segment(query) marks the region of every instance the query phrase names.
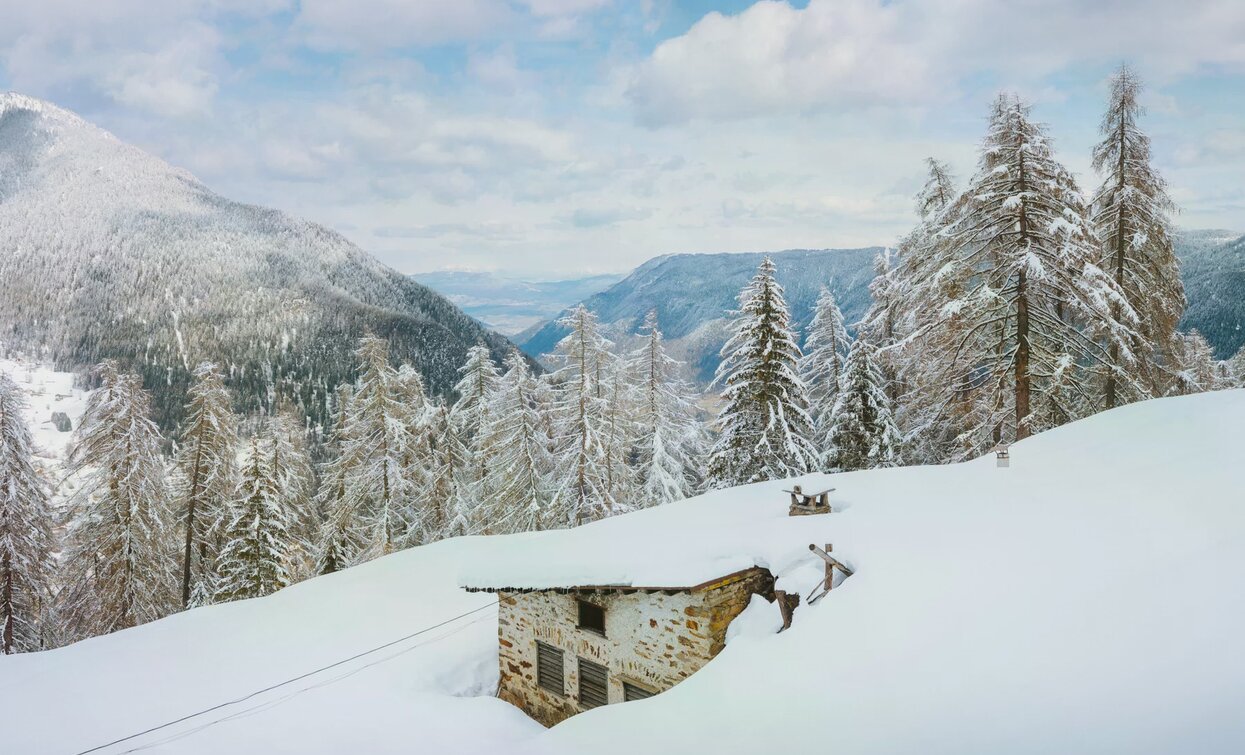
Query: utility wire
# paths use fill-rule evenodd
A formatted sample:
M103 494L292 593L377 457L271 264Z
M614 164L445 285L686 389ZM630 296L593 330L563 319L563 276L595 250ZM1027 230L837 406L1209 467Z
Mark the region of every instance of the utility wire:
M255 691L239 698L215 705L130 735L79 752L75 755L87 755L104 749L166 728L226 707L242 703L257 696L302 680L314 675L390 647L489 608L496 606L496 601L422 629L381 645L297 676Z

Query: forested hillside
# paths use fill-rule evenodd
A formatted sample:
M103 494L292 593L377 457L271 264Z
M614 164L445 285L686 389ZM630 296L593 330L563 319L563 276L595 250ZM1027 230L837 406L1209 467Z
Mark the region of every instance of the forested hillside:
M153 395L155 418L168 430L179 420L191 369L205 358L222 363L243 412L287 401L301 408L314 423L324 420L326 393L354 376L351 352L359 336L370 330L388 339L395 360L414 363L433 393L448 393L469 347L482 339L499 362L509 346L444 298L382 264L332 230L269 209L237 203L212 193L191 175L120 141L67 111L33 98L0 94L0 342L8 348L37 352L72 370L112 357L139 371Z
M1176 239L1176 249L1181 258L1183 280L1188 303L1181 324L1183 330L1195 329L1202 333L1214 349L1217 358L1226 359L1235 354L1245 343L1245 237L1235 232L1215 230L1181 232Z

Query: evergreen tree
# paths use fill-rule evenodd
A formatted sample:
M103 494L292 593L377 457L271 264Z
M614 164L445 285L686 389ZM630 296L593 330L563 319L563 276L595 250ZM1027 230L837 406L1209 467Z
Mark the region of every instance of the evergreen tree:
M635 471L629 463L636 441L638 430L634 417L635 411L632 400L633 392L627 361L611 353L611 360L603 364L604 370L600 378L601 395L605 402L605 419L602 438L602 454L601 465L604 472L604 486L612 513L622 513L633 509L637 483Z
M790 317L781 287L774 278L775 263L767 256L753 279L740 294L741 310L733 325L733 334L721 350L722 359L714 383L721 386L724 405L718 418L722 433L711 454L709 474L714 486L727 487L759 481L784 478L802 474L817 465L817 451L810 441L812 433L804 387L796 371L801 353L790 324Z
M826 459L829 471L844 471L900 465L900 435L894 421L890 400L884 388L884 377L874 359L874 349L864 338L857 338L851 345L837 401L831 415L830 447Z
M606 448L609 433L608 420L609 403L605 397L601 379L611 361L610 342L600 334L596 316L581 304L560 320L559 324L570 331L548 358L552 363L561 365L553 376L556 448L554 481L556 485L551 514L551 523L578 525L618 513L608 479Z
M487 477L491 454L485 443L483 432L489 421L488 412L499 383L500 374L490 355L488 348L481 344L468 350L466 362L459 370L460 378L454 389L458 397L453 407L452 415L458 423L458 434L468 446L470 462L468 469L468 479L472 495L481 500L489 495L483 486Z
M116 364L107 360L96 369L101 384L89 401L68 460L67 473L80 481L68 501L69 517L63 563L65 578L62 615L72 636L81 638L103 634L162 618L178 603L170 527L169 496L165 481L160 433L149 417L149 401L137 375L119 373Z
M408 364L403 364L397 370L395 384L397 399L405 411L409 439L404 466L408 472L411 488L415 497L414 521L418 522L418 526L410 532L405 545L410 546L433 542L441 537L441 532L445 525L444 514L431 500L428 495L431 479L430 471L433 465L429 425L433 409L429 402L423 381L418 371Z
M26 400L20 388L7 373L0 372L0 655L44 649L42 620L52 597L54 535L51 528L52 516L48 486L34 465L31 434L25 418Z
M202 595L212 592L207 582L214 571L213 560L219 543L227 507L236 486L235 444L237 440L237 423L232 411L232 403L221 374L215 364L202 363L193 371L194 382L187 393L186 424L175 461L179 475L176 496L184 530L184 540L181 568L181 599L183 608L191 605L192 592Z
M240 482L231 509L231 519L226 528L226 541L218 559L215 600L221 602L259 597L272 593L292 583L288 562L296 546L291 524L291 512L287 507L288 497L281 488L281 472L275 465L278 461L274 437L270 434L267 438L256 435L251 438L242 465Z
M340 440L341 453L325 473L328 486L321 499L326 518L318 547L317 563L322 570L360 563L406 546L420 525L414 505L418 493L416 472L410 466L417 440L410 432L414 422L397 389L397 372L388 362L387 342L372 335L362 338L356 355L360 362L360 376L347 407Z
M347 493L347 479L360 460L347 455L347 451L355 453L362 449L360 445L348 443L347 431L353 397L353 386L343 383L335 390L332 409L333 425L328 444L332 458L324 469L313 507L322 521L315 548L316 561L315 571L322 574L334 572L347 567L352 557L363 546L356 536L354 511L344 505Z
M286 559L291 580L296 582L314 575L316 571L316 557L314 544L319 534L321 523L314 504L316 482L306 442L307 433L303 423L287 410L267 419L263 440L267 443L270 455L270 464L279 493L279 506L286 514L290 548Z
M947 358L951 377L938 390L940 411L959 400L965 408L965 429L959 436L964 455L976 454L1002 440L1021 439L1079 413L1078 405L1094 394L1081 366L1103 364L1107 355L1100 342L1119 342L1129 331L1120 323L1133 319L1118 286L1093 263L1095 251L1081 200L1070 175L1055 159L1043 127L1031 121L1028 106L1013 97L1001 96L996 102L977 174L953 209L955 216L941 229L934 269L940 271L910 295L934 304L941 322L954 317L957 342ZM1122 317L1113 321L1106 307L1118 303ZM927 339L918 353L934 354L933 342ZM925 334L939 334L942 322L926 326ZM1093 327L1100 341L1087 337L1085 327ZM1061 403L1061 397L1072 397L1076 403Z
M552 481L553 463L536 401L537 379L531 374L525 358L515 349L505 360L506 369L490 410L491 423L486 431L491 437L490 444L494 451L486 487L493 493L488 501L482 503L482 532L486 534L540 530L550 523L549 507L553 496ZM563 523L555 520L554 527Z
M641 331L642 342L629 356L629 371L635 383L635 395L632 401L637 439L634 457L637 471L635 507L639 508L663 504L693 495L703 480L706 443L702 426L697 417L696 392L682 377L682 364L667 354L655 310L649 310Z
M838 391L850 342L843 321L843 316L830 289L823 286L815 307L805 343L804 354L799 363L799 374L809 396L809 413L813 422L813 443L820 450L819 461L824 461L824 455L829 448L830 433L832 429L831 416L838 397Z
M1175 341L1174 363L1177 368L1167 392L1171 395L1186 395L1194 393L1218 390L1229 386L1227 377L1214 358L1212 349L1204 337L1196 329L1184 334L1177 334Z
M432 409L430 416L429 434L431 457L431 467L426 497L428 507L426 528L431 539L437 539L462 536L477 533L477 516L467 476L471 468L466 446L459 434L450 408L442 404Z
M1102 404L1105 408L1152 395L1161 381L1155 370L1156 363L1171 352L1177 325L1185 308L1185 296L1172 243L1169 216L1176 208L1167 193L1166 184L1151 163L1150 139L1136 124L1143 111L1138 99L1142 83L1126 64L1112 76L1109 106L1100 126L1103 139L1093 150L1093 167L1104 178L1092 201L1092 224L1101 246L1098 265L1112 277L1128 304L1112 303L1109 316L1129 330L1128 337L1108 343L1109 358L1102 369L1105 373Z
M1245 346L1242 346L1232 358L1228 360L1226 366L1228 383L1228 387L1237 388L1245 388Z

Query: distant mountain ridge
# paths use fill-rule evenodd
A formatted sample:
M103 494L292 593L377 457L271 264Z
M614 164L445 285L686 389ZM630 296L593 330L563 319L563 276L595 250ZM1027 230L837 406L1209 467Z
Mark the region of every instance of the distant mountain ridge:
M485 272L438 271L416 274L411 277L445 296L465 312L503 335L513 335L557 315L561 310L605 289L621 280L624 274L608 274L553 281L531 280L516 276Z
M856 249L794 250L763 253L667 254L650 259L617 284L582 301L599 317L612 338L627 338L650 309L657 309L659 322L674 352L693 367L694 377L707 384L718 365L718 351L728 335L729 312L737 307L736 296L766 254L773 255L797 327L807 325L820 286L827 283L835 294L849 327L861 318L871 302L868 287L874 276L873 262L883 247ZM1174 242L1189 303L1180 327L1184 330L1196 328L1206 336L1220 359L1228 358L1245 344L1245 237L1234 231L1185 229L1177 231ZM513 337L530 356L538 357L551 351L566 332L551 319Z
M793 250L774 252L689 254L667 254L648 260L620 282L584 301L616 339L632 333L650 309L657 311L659 325L669 341L672 352L691 365L697 379L706 382L711 379L718 362L717 354L725 338L730 312L736 309L738 292L754 274L764 256L773 256L777 266L777 279L785 289L794 321L801 327L811 318L811 310L822 285L830 285L849 323L859 320L869 305L868 283L874 278L873 263L883 247L851 249ZM549 353L566 332L552 320L515 337L516 342L531 356Z
M225 365L243 410L284 402L302 407L314 422L324 419L326 396L336 384L353 376L352 351L359 336L370 331L389 338L394 359L413 362L433 392L448 393L468 347L482 340L499 359L511 345L431 290L390 269L335 232L270 209L233 202L210 191L187 172L171 166L52 104L15 94L0 95L0 340L10 348L34 351L76 370L104 358L117 358L143 373L145 384L155 392L155 415L167 430L176 425L190 368L199 360L212 359Z

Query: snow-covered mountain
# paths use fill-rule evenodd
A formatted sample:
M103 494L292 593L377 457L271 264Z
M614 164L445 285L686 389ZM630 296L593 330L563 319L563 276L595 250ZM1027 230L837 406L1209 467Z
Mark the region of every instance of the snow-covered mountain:
M1245 654L1236 651L1245 629L1245 603L1236 598L1245 575L1245 511L1237 463L1245 450L1245 391L1225 391L1132 404L1013 444L1009 469L988 458L957 465L876 470L750 485L567 530L443 541L295 585L269 597L203 608L52 651L0 657L0 695L5 753L76 752L138 734L99 753L340 752L568 753L708 752L983 753L1236 753L1245 749ZM776 634L775 606L761 603L742 614L723 653L685 681L649 700L597 707L546 731L494 695L499 676L495 597L461 590L459 584L502 579L677 584L752 563L770 569L782 590L805 591L823 571L807 544L826 543L856 572L818 603L797 607L791 629ZM791 518L784 488L835 486L833 514ZM191 714L199 714L147 734L138 733Z
M553 317L566 308L617 283L625 276L618 273L554 281L534 281L515 276L485 272L440 271L413 275L414 279L445 296L469 314L503 335L513 335Z
M755 273L765 253L721 253L717 254L674 254L653 258L609 289L583 300L615 338L635 331L649 310L656 309L671 352L692 366L699 380L710 381L718 363L718 352L724 340L731 310L736 309L738 292ZM855 322L869 306L868 284L874 276L872 264L881 247L858 249L791 250L771 253L777 265L777 279L784 287L795 322L801 326L811 319L811 310L822 285L830 285L848 322ZM538 356L551 351L566 331L551 320L514 337L527 354Z
M124 143L73 114L48 103L20 95L0 94L0 337L12 348L35 352L76 369L106 357L117 357L142 370L147 387L154 389L157 418L168 428L178 417L189 368L204 358L223 362L246 408L272 400L275 393L304 406L313 419L322 417L325 392L352 373L351 351L358 336L370 330L389 337L395 357L416 363L433 391L448 391L468 347L483 339L499 359L509 346L441 296L385 266L335 232L270 209L233 202L210 191L188 173Z

